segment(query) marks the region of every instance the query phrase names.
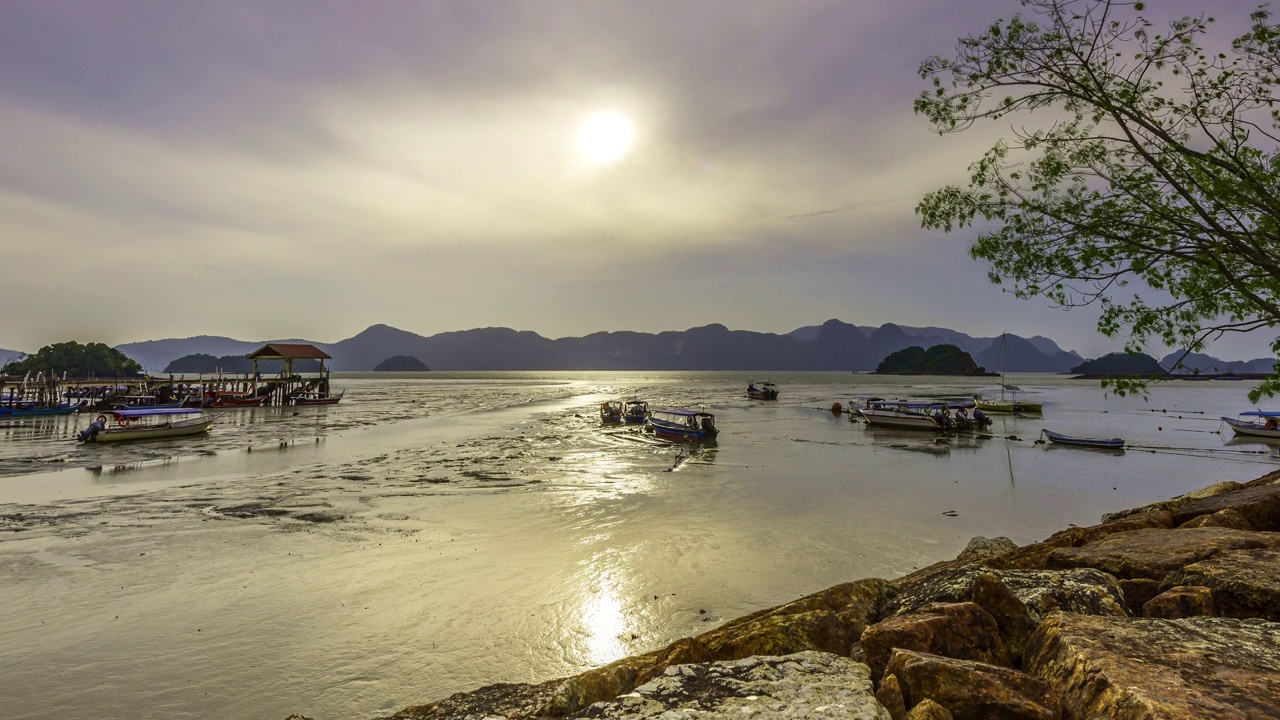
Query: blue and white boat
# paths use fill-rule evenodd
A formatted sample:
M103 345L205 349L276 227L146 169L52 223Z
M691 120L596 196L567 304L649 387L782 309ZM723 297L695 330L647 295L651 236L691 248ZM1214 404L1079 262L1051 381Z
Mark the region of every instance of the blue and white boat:
M863 406L856 409L869 426L873 426L940 431L982 430L992 423L977 407L972 400L952 401L927 401L887 400L872 398L863 401Z
M1238 418L1220 416L1221 420L1229 426L1238 435L1267 438L1280 439L1280 411L1248 411L1239 414Z
M606 401L601 403L600 408L601 421L604 423L618 423L623 421L623 407L621 401Z
M1126 442L1120 438L1099 438L1070 436L1043 429L1041 434L1051 442L1058 444L1101 449L1123 450Z
M651 411L647 425L657 437L670 440L687 441L714 441L718 435L714 414L688 409L664 409Z
M40 406L34 403L19 404L8 406L0 406L0 419L17 419L22 418L69 415L79 411L83 407L89 403L86 399L75 403L66 403L53 406Z
M138 408L117 410L99 416L76 438L83 443L95 443L163 439L196 435L206 432L214 421L221 417L221 413L207 414L198 408Z

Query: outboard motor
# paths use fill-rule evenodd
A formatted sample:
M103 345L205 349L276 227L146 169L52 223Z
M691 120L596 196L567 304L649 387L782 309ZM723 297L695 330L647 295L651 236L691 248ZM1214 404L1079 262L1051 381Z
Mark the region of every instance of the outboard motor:
M92 438L95 438L99 432L105 428L105 422L99 420L95 420L89 424L89 426L78 434L78 441L83 443Z

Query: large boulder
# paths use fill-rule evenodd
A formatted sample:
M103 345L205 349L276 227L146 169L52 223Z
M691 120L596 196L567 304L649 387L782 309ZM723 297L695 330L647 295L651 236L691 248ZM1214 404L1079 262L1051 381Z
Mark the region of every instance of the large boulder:
M592 705L575 717L617 720L642 720L646 718L686 718L690 720L741 719L780 720L798 718L821 718L825 720L890 720L890 715L875 698L867 666L836 655L818 652L804 652L778 657L752 657L734 661L669 666L661 675L624 696Z
M1002 536L990 538L981 536L974 536L955 559L973 562L979 560L1000 556L1017 550L1019 546L1009 538Z
M1037 570L1051 567L1047 561L1048 556L1057 548L1084 546L1116 533L1142 529L1166 529L1174 526L1174 513L1164 510L1155 510L1109 521L1098 525L1081 527L1075 526L1053 534L1044 541L1023 547L1013 552L989 559L984 563L996 568Z
M1043 681L1013 669L971 661L960 660L906 650L895 650L888 663L887 672L897 677L907 707L912 708L926 699L930 699L948 710L956 720L1059 720L1058 704L1052 688Z
M1177 497L1152 503L1138 507L1105 514L1101 517L1103 523L1109 523L1129 516L1156 511L1170 511L1175 510L1198 500L1239 489L1248 485L1231 481L1224 481L1215 483Z
M1048 557L1049 566L1061 569L1089 567L1101 570L1121 579L1142 579L1162 581L1168 573L1225 551L1280 546L1280 534L1251 532L1215 527L1170 530L1144 529L1115 533L1085 546L1055 549Z
M1200 516L1214 514L1227 509L1233 510L1245 519L1255 531L1280 531L1280 482L1244 487L1206 497L1183 505L1172 511L1175 524L1181 525Z
M995 603L985 602L992 593L989 580L979 580L985 576L992 576L1009 590L1026 608L1035 624L1051 612L1062 611L1090 614L1127 615L1123 595L1114 577L1093 569L1051 570L1019 570L997 569L971 564L962 566L940 565L929 573L918 573L892 582L896 593L885 602L884 615L904 614L933 602L978 602L999 621L1008 613L1000 611Z
M953 720L954 716L944 707L933 701L927 698L918 704L905 716L905 720Z
M880 680L892 651L900 648L1001 665L1011 665L1012 660L994 618L974 602L938 603L925 606L909 614L891 616L867 628L860 641L874 680Z
M1273 621L1280 621L1280 549L1264 548L1220 553L1202 561L1190 564L1168 575L1163 582L1165 588L1189 585L1209 588L1219 615L1240 618L1262 618Z
M1056 687L1066 718L1106 718L1186 720L1280 717L1280 624L1227 618L1132 619L1059 613L1048 618L1032 638L1025 653L1023 668Z
M535 685L523 684L497 684L454 695L432 703L405 707L385 720L486 720L492 718L527 718L536 716L540 709L553 697L559 686L558 680Z
M568 715L594 703L621 695L661 675L667 667L680 664L733 660L760 655L784 655L813 650L848 656L866 628L879 617L885 599L890 591L889 582L878 579L868 579L835 586L783 605L744 616L696 637L684 639L657 651L624 659L565 680L539 712L550 715Z

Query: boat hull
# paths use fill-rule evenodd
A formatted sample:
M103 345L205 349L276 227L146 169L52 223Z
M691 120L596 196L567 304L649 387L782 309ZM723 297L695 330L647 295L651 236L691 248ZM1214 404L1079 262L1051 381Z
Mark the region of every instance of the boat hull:
M227 409L257 407L264 405L269 399L269 395L265 395L249 398L230 398L217 400L203 407L214 409Z
M83 440L86 444L158 440L197 435L208 431L213 422L219 417L214 415L190 420L152 425L136 425L125 427L104 428L94 435Z
M917 413L909 413L871 409L858 409L859 413L870 426L925 430L935 430L940 429L939 423L930 416Z
M1100 449L1124 449L1126 443L1120 438L1096 438L1068 436L1042 429L1042 434L1050 441L1057 444Z
M668 440L691 442L699 442L714 441L718 433L708 433L700 429L669 425L660 421L656 422L651 420L651 426L655 436Z
M345 392L337 394L339 395L320 398L314 397L293 397L292 402L296 405L334 405L341 401Z

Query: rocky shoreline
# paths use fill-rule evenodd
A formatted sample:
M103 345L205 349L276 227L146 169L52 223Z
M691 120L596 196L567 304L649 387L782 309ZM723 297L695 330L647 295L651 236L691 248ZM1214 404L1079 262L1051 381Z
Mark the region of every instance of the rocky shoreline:
M1018 547L1006 539L975 539L956 560L941 562L896 580L868 579L838 585L780 606L744 616L706 633L572 677L535 684L498 684L405 709L383 720L559 718L807 718L925 719L1244 718L1280 717L1280 471L1247 483L1219 483L1174 499L1105 516L1101 525L1068 528L1037 544Z

